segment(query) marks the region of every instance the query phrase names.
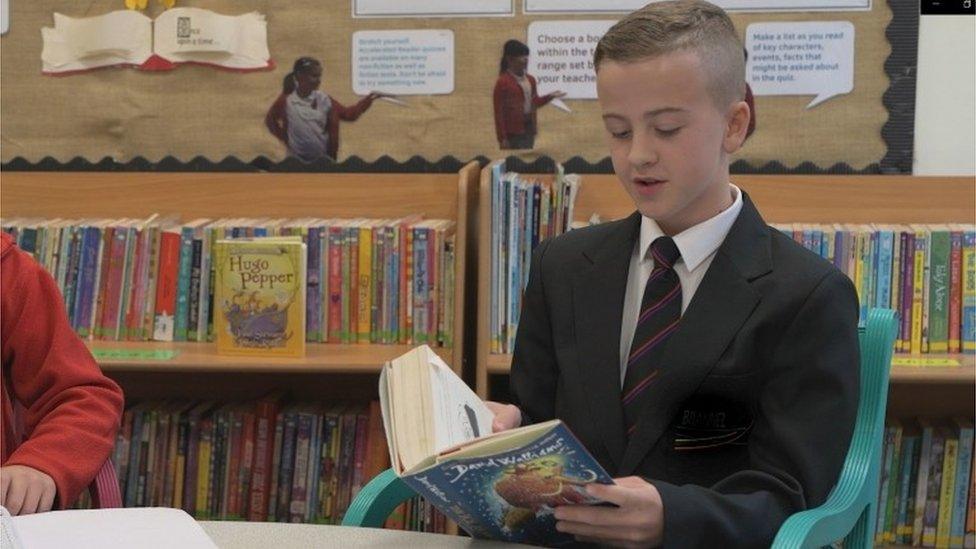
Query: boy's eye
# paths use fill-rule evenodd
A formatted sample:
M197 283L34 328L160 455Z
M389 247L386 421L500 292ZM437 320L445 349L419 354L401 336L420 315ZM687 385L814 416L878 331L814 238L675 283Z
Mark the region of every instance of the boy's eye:
M676 127L674 128L656 128L656 132L660 135L664 137L670 137L676 135L680 131L681 127Z

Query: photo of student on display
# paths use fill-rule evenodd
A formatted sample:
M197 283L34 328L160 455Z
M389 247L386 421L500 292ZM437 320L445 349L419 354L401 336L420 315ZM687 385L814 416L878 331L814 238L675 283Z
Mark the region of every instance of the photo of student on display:
M504 44L499 74L494 88L493 99L496 134L501 149L532 149L538 129L536 113L537 109L555 99L565 96L565 92L557 91L539 97L537 90L536 79L527 73L529 49L525 43L512 39Z
M347 107L319 89L323 73L323 67L319 60L311 57L301 57L295 61L292 71L284 77L282 91L270 108L265 118L265 125L271 133L286 145L288 157L296 157L306 162L312 162L324 159L336 159L339 145L339 121L355 121L371 106L374 100L385 95L377 92L369 94L354 105Z

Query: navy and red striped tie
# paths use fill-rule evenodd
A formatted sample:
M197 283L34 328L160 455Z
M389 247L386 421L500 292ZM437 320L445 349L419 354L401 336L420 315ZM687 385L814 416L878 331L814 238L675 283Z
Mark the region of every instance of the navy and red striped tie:
M680 281L673 267L681 254L671 237L662 236L653 241L650 248L655 264L646 285L628 358L621 398L624 410L625 426L628 438L633 433L641 411L646 403L647 388L655 381L663 366L660 361L666 342L677 327L680 319L682 299Z

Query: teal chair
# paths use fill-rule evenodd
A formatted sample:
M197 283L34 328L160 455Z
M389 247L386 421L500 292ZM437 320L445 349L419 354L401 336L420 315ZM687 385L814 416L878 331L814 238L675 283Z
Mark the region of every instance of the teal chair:
M819 507L794 514L782 526L773 544L776 549L820 547L841 539L845 540L845 549L868 548L872 543L876 514L883 425L886 405L889 371L895 336L896 323L893 311L884 309L871 309L865 326L860 333L861 372L860 379L860 403L851 445L839 481L825 503ZM390 470L386 470L371 481L360 491L346 512L342 525L351 526L381 527L394 508L414 495L413 491Z
M887 309L870 309L865 328L861 328L860 343L861 364L860 377L860 402L852 441L838 483L822 506L791 515L780 529L772 546L777 549L823 547L843 538L845 549L866 549L872 547L876 520L879 476L882 456L882 443L890 367L897 325L894 312Z

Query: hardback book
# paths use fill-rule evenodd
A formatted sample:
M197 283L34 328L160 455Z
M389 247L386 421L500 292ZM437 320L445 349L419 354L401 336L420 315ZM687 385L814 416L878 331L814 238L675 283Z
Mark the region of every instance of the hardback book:
M425 344L385 364L380 374L379 389L382 416L393 469L404 482L473 537L554 546L571 544L574 537L556 531L553 511L557 506L571 504L598 504L603 503L587 494L585 486L590 483L613 484L612 479L561 421L554 420L497 433L491 433L493 414L462 380Z
M300 237L266 237L222 240L215 244L215 258L214 319L218 354L294 357L305 356L305 305L306 247Z
M209 65L238 71L267 70L274 67L268 48L266 22L263 15L255 12L234 16L222 15L209 10L194 8L173 8L165 11L154 20L136 11L120 10L92 17L74 18L58 13L54 14L54 27L42 28L43 49L41 54L44 74L68 74L108 66L128 66L151 71L170 70L183 63Z

